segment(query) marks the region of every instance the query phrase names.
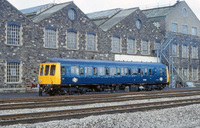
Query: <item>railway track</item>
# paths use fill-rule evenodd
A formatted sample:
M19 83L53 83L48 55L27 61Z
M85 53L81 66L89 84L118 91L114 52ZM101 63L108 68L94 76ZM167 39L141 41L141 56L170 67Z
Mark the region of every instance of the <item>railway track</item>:
M115 102L119 102L133 100L153 99L164 98L181 97L189 96L193 96L200 95L200 90L198 91L183 92L179 93L181 92L171 93L153 94L137 95L139 96L128 94L130 95L121 95L121 93L118 97L117 95L112 97L100 97L85 99L78 99L54 101L33 102L29 103L24 103L6 104L0 104L0 110L22 109L35 108L50 107L54 107L69 106L82 105L96 103L104 103Z
M72 95L62 96L58 96L50 97L52 96L39 97L25 98L21 98L5 99L0 99L0 104L12 103L27 102L33 102L37 103L35 102L57 101L69 99L81 99L98 98L105 98L121 96L132 95L142 95L157 94L174 93L179 93L177 92L183 93L197 91L195 92L200 92L200 89L188 89L186 90L173 90L161 91L141 92L137 92L121 93L117 93L101 94L91 94L93 95L89 94L81 95L82 96L78 95Z
M125 105L112 106L100 107L91 108L77 109L68 110L52 111L44 112L32 113L20 114L0 115L0 125L9 125L21 123L33 123L49 121L56 120L64 119L81 118L93 115L112 114L118 113L131 112L144 111L156 109L160 109L176 107L189 105L194 104L200 104L200 98L197 98L195 99L173 100L169 101L154 102L148 103L133 104Z

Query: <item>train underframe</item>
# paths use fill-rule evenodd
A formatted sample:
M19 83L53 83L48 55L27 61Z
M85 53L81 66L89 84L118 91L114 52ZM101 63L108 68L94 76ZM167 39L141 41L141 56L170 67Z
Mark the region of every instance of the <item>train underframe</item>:
M111 92L111 93L123 91L126 92L131 92L144 90L147 91L157 90L161 90L165 88L167 84L165 83L161 83L159 84L123 84L110 84L92 85L70 85L72 84L66 85L40 85L39 92L39 96L42 96L43 94L43 93L51 95L49 96L60 95L65 95L67 94L72 95L76 93L77 94L84 94L87 92Z

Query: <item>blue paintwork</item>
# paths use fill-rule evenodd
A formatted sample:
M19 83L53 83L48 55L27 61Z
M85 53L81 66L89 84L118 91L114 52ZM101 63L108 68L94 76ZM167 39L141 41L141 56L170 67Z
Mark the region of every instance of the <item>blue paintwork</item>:
M166 72L164 75L160 75L160 68L164 69L166 71L167 66L163 64L157 63L152 63L132 62L125 62L113 61L93 60L70 59L53 58L49 59L48 59L44 62L56 62L61 63L61 67L65 67L65 74L61 76L61 83L62 85L75 84L124 84L122 83L127 84L137 83L141 84L142 83L147 84L166 83L167 79ZM77 76L71 75L71 66L88 67L104 67L108 68L112 67L121 68L134 68L142 69L147 68L148 70L151 69L151 74L153 75L146 74L148 75L128 75L124 76L118 75L114 76L106 75L102 76L94 75L90 76L80 75ZM75 78L79 81L73 83L72 79ZM163 80L161 81L160 79L162 76Z

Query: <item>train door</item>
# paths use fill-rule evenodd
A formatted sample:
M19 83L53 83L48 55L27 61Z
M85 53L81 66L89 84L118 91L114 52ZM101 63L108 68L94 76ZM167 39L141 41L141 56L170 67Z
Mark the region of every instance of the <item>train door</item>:
M66 71L66 67L62 66L61 67L61 84L65 84L66 82L66 76L67 72Z
M154 75L153 77L153 72L152 68L149 68L148 70L149 76L149 80L147 81L152 82Z

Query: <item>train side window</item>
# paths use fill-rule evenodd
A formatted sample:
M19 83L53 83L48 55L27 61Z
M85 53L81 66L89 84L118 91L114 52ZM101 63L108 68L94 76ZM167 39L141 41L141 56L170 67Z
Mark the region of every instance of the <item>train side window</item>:
M47 76L49 73L49 65L46 65L45 70L45 75Z
M166 69L163 68L163 75L166 75Z
M124 68L121 68L121 75L124 76L125 75L124 72Z
M160 68L160 75L162 75L162 68Z
M77 66L71 66L71 75L79 75L79 67Z
M128 69L128 75L131 75L131 69Z
M115 74L116 76L116 68L112 67L110 69L110 75L114 76Z
M141 69L138 69L138 75L141 75Z
M45 65L41 65L40 74L40 76L43 76L44 66Z
M92 67L85 67L85 75L87 76L91 76L92 74Z
M121 73L120 68L117 68L117 75L120 75Z
M51 65L50 74L52 76L54 76L55 75L56 65Z
M137 75L137 68L133 68L132 71L132 75Z
M103 67L98 67L98 75L101 76L105 75L105 68Z
M95 66L93 69L93 75L97 75L97 68Z
M128 71L127 68L124 68L124 74L127 75L128 75Z
M82 67L80 67L80 75L84 75L84 68Z
M148 69L146 67L144 70L144 75L148 75Z
M144 69L141 69L141 75L144 75Z
M109 68L106 68L106 75L109 75Z
M61 74L64 75L65 75L65 67L61 67Z
M149 75L152 75L152 71L153 70L149 69Z

